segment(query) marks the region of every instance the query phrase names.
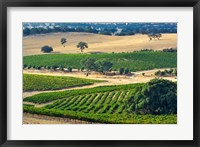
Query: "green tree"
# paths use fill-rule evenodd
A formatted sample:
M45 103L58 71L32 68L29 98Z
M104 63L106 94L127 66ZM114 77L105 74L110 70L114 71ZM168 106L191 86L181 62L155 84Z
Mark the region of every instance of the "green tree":
M72 72L72 67L70 66L67 68L69 72Z
M23 69L27 68L27 65L25 63L23 66Z
M119 72L121 76L124 72L124 68L120 68Z
M54 70L55 70L59 67L57 65L53 65L51 68Z
M65 48L65 45L64 45L67 41L67 39L65 38L61 38L60 43L61 41L61 46L62 44Z
M89 58L91 57L87 58L86 58L82 60L81 59L81 64L87 71L96 70L96 66L95 63L97 61L93 58Z
M127 67L124 72L126 74L130 73L129 72L129 69Z
M53 51L53 48L49 46L45 45L46 46L41 47L41 51L45 53L49 53Z
M88 44L86 42L82 42L82 41L78 43L77 48L80 48L80 50L82 53L84 49L87 48L88 48Z
M104 59L103 60L99 60L95 62L95 63L97 70L97 71L102 72L104 73L108 71L112 68L113 64L113 63Z
M84 71L85 68L83 67L81 67L81 71Z
M148 114L176 114L177 112L177 84L171 81L166 80L162 79L153 79L153 80L138 88L134 93L134 95L129 98L127 106L131 113Z

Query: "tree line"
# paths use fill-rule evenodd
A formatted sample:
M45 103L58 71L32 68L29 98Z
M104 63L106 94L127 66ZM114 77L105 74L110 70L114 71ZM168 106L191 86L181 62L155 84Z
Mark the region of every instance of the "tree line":
M120 36L133 35L137 33L142 34L147 34L166 33L177 33L177 27L176 23L55 23L54 25L50 25L46 26L45 23L28 23L30 24L24 23L23 26L24 27L23 31L23 35L25 36L38 34L42 34L58 32L83 32L99 34L108 35ZM29 25L31 24L31 28Z

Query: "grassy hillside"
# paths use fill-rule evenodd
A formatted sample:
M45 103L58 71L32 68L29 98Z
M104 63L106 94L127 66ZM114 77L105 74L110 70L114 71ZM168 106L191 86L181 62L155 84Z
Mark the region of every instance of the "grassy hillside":
M136 50L147 49L161 50L165 48L177 48L177 34L162 34L162 38L159 40L155 40L149 41L149 39L147 35L143 35L121 36L112 36L96 34L88 33L53 33L49 34L44 34L25 37L23 37L23 55L30 55L43 54L41 51L41 47L45 45L53 46L54 52L59 53L80 53L80 49L79 49L75 46L81 41L87 42L89 46L90 47L84 50L85 53L92 52L101 52L105 53L118 52L131 52ZM64 38L62 37L67 38L67 42L64 48L61 44L59 39Z
M78 78L71 77L57 76L51 76L41 75L27 74L23 74L23 90L26 91L30 91L39 90L37 91L44 90L54 90L58 89L71 87L78 86L88 85L92 84L96 82L101 82L98 80L94 80Z
M22 59L24 59L23 63L27 65L38 66L55 66L53 65L69 67L70 66L74 68L81 68L82 66L80 63L81 60L85 58L90 57L94 58L97 60L101 59L105 59L112 62L113 64L112 70L118 70L121 68L128 68L132 71L148 70L150 69L159 68L163 68L176 67L177 65L177 53L175 52L163 52L157 51L159 52L142 52L122 53L117 53L111 54L113 53L97 54L50 54L40 55L26 56Z

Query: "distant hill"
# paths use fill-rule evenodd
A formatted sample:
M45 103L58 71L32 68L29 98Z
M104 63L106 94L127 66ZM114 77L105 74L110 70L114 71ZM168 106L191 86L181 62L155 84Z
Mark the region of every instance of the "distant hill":
M23 35L25 36L38 34L42 34L60 32L83 32L99 34L117 36L125 36L137 34L143 34L164 33L177 33L177 23L132 23L128 22L126 23L23 23Z

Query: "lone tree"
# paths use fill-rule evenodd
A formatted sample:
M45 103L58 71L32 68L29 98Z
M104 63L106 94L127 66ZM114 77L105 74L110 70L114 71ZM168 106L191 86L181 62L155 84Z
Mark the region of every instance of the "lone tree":
M95 63L97 70L98 71L104 73L105 73L111 69L113 65L113 63L111 63L111 62L104 59L103 60L99 60L95 62Z
M80 48L80 50L82 53L84 49L87 48L88 48L88 44L86 42L82 42L82 41L78 43L77 48Z
M67 41L67 39L65 38L61 38L60 43L61 41L61 46L62 44L65 48L65 45L64 45Z
M53 48L49 46L45 45L46 46L41 47L41 51L45 53L49 53L53 51Z

